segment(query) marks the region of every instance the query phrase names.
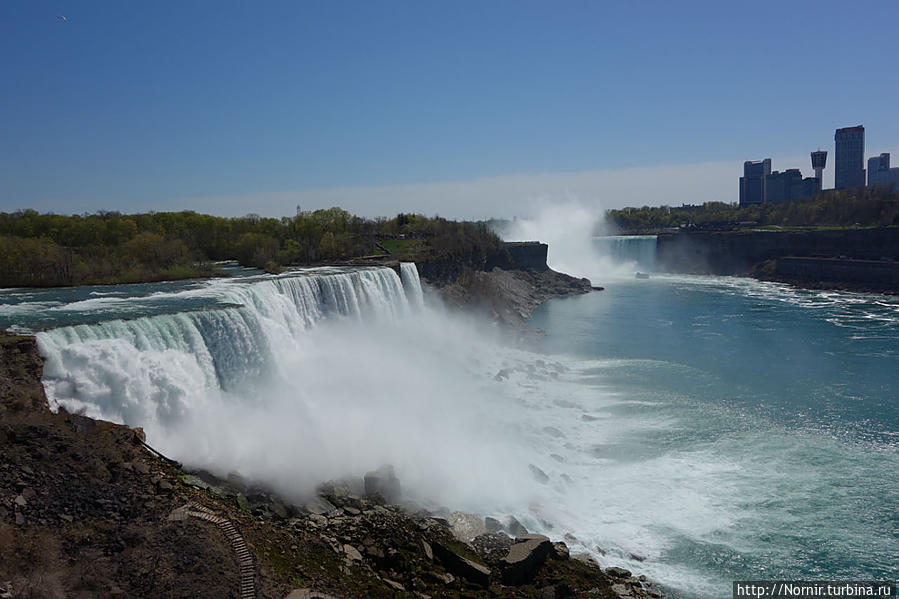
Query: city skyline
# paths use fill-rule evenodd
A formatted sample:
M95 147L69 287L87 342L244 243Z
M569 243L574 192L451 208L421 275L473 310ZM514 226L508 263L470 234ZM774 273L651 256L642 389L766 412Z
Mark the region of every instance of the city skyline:
M846 39L826 33L841 30L861 8L836 2L801 2L790 6L805 26L770 18L771 9L753 14L716 3L613 5L572 2L556 8L536 3L464 3L451 8L404 3L385 5L267 3L264 10L235 2L134 7L106 1L60 9L55 3L10 1L0 5L0 66L9 92L0 96L0 113L7 115L0 151L0 211L26 208L67 213L99 210L141 211L190 209L232 216L253 212L274 216L291 214L297 204L313 209L337 205L368 217L407 211L467 218L521 215L543 200L572 199L601 208L736 200L733 183L746 157L771 157L779 170L809 167L808 152L817 148L833 150L833 128L863 123L867 128L866 157L899 152L899 124L891 101L899 92L899 82L871 70L869 55L894 55L893 27L899 7L872 3L883 18L865 22L865 35ZM833 158L824 173L824 188L833 187Z

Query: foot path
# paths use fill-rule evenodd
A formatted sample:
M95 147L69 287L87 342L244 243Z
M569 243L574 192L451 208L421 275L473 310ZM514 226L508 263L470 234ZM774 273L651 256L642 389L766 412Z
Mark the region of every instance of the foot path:
M255 558L245 540L232 521L217 515L211 510L201 505L190 503L174 510L168 519L172 521L182 521L189 517L193 517L210 522L219 528L229 540L238 559L239 569L240 590L239 595L240 599L256 599L255 578Z

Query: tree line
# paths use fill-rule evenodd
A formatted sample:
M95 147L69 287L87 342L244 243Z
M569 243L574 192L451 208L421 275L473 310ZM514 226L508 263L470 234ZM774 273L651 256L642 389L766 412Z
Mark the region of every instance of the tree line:
M655 207L628 208L607 211L606 219L622 232L656 232L669 228L693 227L702 228L721 226L777 226L798 227L821 226L843 227L862 226L899 226L899 191L889 187L877 186L850 190L827 190L810 199L779 204L761 204L742 206L720 202L710 202L699 206L671 207L667 206Z
M364 219L337 207L300 213L293 217L263 218L253 214L237 218L218 217L189 211L130 214L111 212L77 215L61 215L27 210L0 214L0 286L45 286L137 282L216 275L215 261L236 260L242 265L275 271L286 265L311 265L384 252L382 241L391 239L416 240L414 254L403 256L408 259L452 258L475 263L502 245L499 239L485 223L459 222L413 214L400 214L393 218Z

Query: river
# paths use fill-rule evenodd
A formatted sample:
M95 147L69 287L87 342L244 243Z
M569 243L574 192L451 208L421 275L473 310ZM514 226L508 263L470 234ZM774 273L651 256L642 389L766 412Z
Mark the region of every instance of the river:
M37 332L45 363L44 386L53 405L145 428L149 442L189 466L242 474L298 498L329 477L356 476L385 462L395 465L408 501L436 509L443 506L502 518L513 514L531 530L566 539L573 551L589 552L603 565L621 565L663 584L670 596L695 599L728 596L734 579L895 579L899 540L899 490L894 480L899 467L899 301L881 296L800 290L740 278L657 275L637 280L632 273L653 270L651 239L596 241L597 261L590 274L606 291L548 302L536 310L531 324L547 333L535 348L510 347L484 321L442 310L433 294L423 294L413 270L406 266L402 278L390 269L299 269L277 277L232 267L234 279L65 289L0 291L0 328Z

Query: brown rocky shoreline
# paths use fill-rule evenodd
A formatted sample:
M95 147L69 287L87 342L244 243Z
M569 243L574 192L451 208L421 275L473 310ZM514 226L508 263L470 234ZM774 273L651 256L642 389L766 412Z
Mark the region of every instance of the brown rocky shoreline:
M481 268L461 268L456 264L421 262L418 266L421 278L435 290L442 301L450 307L482 315L499 325L519 331L524 328L534 309L546 300L588 293L595 289L588 279L575 277L550 269L546 262L548 245L537 242L506 243L502 255L487 259Z

